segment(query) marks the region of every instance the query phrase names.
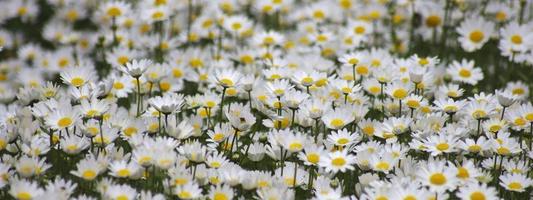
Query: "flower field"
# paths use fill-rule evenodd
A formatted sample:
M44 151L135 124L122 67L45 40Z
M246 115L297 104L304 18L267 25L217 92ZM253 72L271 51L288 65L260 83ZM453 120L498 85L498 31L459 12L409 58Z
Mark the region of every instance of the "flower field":
M34 200L134 200L190 199L215 200L248 199L271 200L436 200L453 199L470 200L533 199L533 106L530 91L533 85L533 0L2 0L0 4L0 157L0 199Z

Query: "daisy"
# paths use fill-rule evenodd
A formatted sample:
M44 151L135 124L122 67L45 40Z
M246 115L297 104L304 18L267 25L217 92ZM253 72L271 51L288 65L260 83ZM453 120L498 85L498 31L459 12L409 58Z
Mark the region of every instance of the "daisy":
M115 18L128 14L128 13L130 9L130 5L125 2L119 1L109 1L111 2L107 2L101 6L100 11L105 15L109 17Z
M103 101L96 98L91 98L90 100L86 99L82 99L80 107L80 111L85 118L94 118L101 117L110 109L110 105L109 102Z
M462 164L459 164L455 167L457 171L456 176L460 181L465 182L475 182L477 181L476 178L481 175L481 174L479 170L475 164L471 161L469 160L467 161L463 161Z
M466 101L463 100L457 101L451 98L445 98L447 99L442 98L435 101L434 102L434 103L440 111L442 111L448 114L453 114L459 111L466 105Z
M237 86L242 75L237 71L231 70L223 70L215 72L215 75L213 81L217 84L225 88L233 87Z
M353 31L353 34L361 36L369 35L368 34L373 32L373 29L372 24L367 21L361 20L353 20L355 21L350 21L347 26L349 29Z
M351 111L343 109L337 109L335 110L331 110L324 114L321 118L326 127L337 130L342 128L353 121L355 117Z
M137 198L137 190L127 185L110 185L105 192L105 196L113 200L132 200Z
M449 85L445 85L438 87L438 90L436 94L434 95L438 98L442 98L446 97L453 98L457 98L461 97L464 93L464 89L460 88L460 86L456 84L447 84Z
M447 137L444 133L442 134L437 135L439 136L430 136L427 140L425 144L425 145L428 149L426 150L429 151L434 156L446 153L456 152L457 140L459 140L452 135L448 135Z
M487 103L483 103L471 102L465 106L464 113L471 117L475 120L480 120L488 118L495 112L495 106L491 104Z
M201 197L202 195L202 191L198 185L199 184L192 182L190 182L183 185L178 185L180 186L175 187L174 191L173 191L175 195L176 195L181 199L196 199Z
M483 136L482 136L475 140L468 138L467 139L458 141L458 147L465 151L470 152L468 153L479 154L483 155L486 151L490 150L491 144L490 140L488 140Z
M374 171L381 172L388 174L394 168L396 164L398 159L394 158L395 157L391 154L383 154L385 155L375 156L371 157L370 161L370 165Z
M300 133L297 133L283 132L284 134L279 136L279 142L283 148L292 153L298 152L303 150L303 148L309 144L309 139Z
M76 87L81 87L90 82L94 79L96 74L92 69L90 66L82 66L74 68L69 68L69 69L61 73L61 79L67 84Z
M50 127L56 130L68 129L69 128L76 124L79 120L81 118L79 114L78 109L74 108L64 107L59 108L59 109L54 111L51 115L46 118L46 124Z
M327 138L330 143L333 144L338 147L350 146L351 144L356 143L358 139L356 134L348 132L348 130L347 129L343 129L335 132L332 132Z
M166 115L168 115L175 112L176 111L181 108L184 102L184 97L182 94L172 93L170 94L165 94L165 95L161 97L159 96L149 99L148 102L150 105L160 112Z
M10 186L9 193L13 198L21 200L28 200L42 198L39 196L43 195L44 191L37 183L28 181L23 179L24 180L20 180L16 179L12 181L11 180Z
M533 34L530 32L528 27L524 25L520 25L516 22L512 22L500 30L501 37L499 45L500 50L501 50L503 55L510 57L510 59L514 59L514 53L522 53L527 51L529 44L530 46L531 37L533 37Z
M508 107L515 103L517 101L517 97L510 91L506 90L500 91L502 90L496 90L496 96L499 104L503 107Z
M233 199L234 193L233 189L228 185L215 185L217 186L212 186L209 191L208 197L211 199L216 200L228 200Z
M304 146L304 151L298 154L298 158L303 161L305 165L316 166L318 165L321 159L321 158L325 156L325 150L323 146L320 146L315 144L311 144L305 147Z
M70 173L75 176L82 178L84 180L88 181L92 181L100 174L105 170L105 166L104 168L101 163L99 163L93 155L90 155L80 161L76 164L76 170L71 171Z
M505 90L509 91L518 99L524 99L529 96L529 87L525 84L522 82L518 81L516 82L508 82L506 85Z
M150 23L158 22L166 20L169 18L171 10L170 10L169 6L158 6L154 7L150 7L146 9L143 9L143 13L140 15L143 16L144 20Z
M421 167L419 172L417 175L420 181L423 185L428 186L431 191L435 192L451 190L455 189L457 182L453 168L447 166L445 162L439 161L429 161L428 163Z
M229 17L224 20L223 26L226 30L235 35L238 36L243 32L246 31L251 28L252 24L252 23L247 17L239 15L234 15L230 17Z
M457 194L458 197L462 199L468 199L475 200L480 199L491 200L495 200L500 199L498 198L496 189L485 184L481 183L482 184L469 184L465 186L460 188L458 193Z
M479 81L483 79L483 74L480 68L474 67L474 62L473 60L469 61L464 59L460 61L462 62L454 61L452 62L451 67L447 69L447 73L451 75L452 79L454 81L466 83L472 85L476 85Z
M269 91L273 96L280 97L284 95L289 89L294 87L294 86L290 84L288 80L276 80L272 82L267 82L266 87L267 91Z
M388 85L386 89L386 93L390 96L395 99L402 100L408 96L410 88L406 85L401 82L397 82L399 81L395 82L391 83L393 84Z
M141 171L139 170L141 169L139 165L138 165L134 162L128 162L124 160L119 160L121 161L115 161L113 162L109 165L110 175L120 178L127 178L134 177L138 176Z
M254 35L253 39L252 37L253 42L256 46L269 48L267 47L277 46L283 43L285 39L283 35L279 33L273 31L269 31L267 32L262 32Z
M152 61L147 59L143 59L139 60L133 60L120 67L118 67L119 70L126 74L128 74L132 77L137 79L145 73L148 68L152 63Z
M515 192L524 192L526 188L530 187L533 183L533 180L524 175L520 174L512 173L508 173L499 177L500 183L500 185L506 189L507 190Z
M327 154L327 156L323 157L324 158L319 161L320 166L325 168L326 171L330 172L330 171L335 173L339 171L343 172L347 170L352 170L354 169L353 165L355 162L355 157L352 155L348 154L348 152L345 148L345 150L332 152Z
M74 135L68 136L68 135L64 138L61 139L60 146L61 144L61 149L66 153L70 155L74 155L78 154L89 147L89 143L86 138L82 137L79 137L73 134Z
M464 21L457 27L457 31L460 35L459 40L463 49L468 52L471 52L481 48L488 41L494 30L494 24L490 22L486 21L481 17L476 17L474 18L468 18Z

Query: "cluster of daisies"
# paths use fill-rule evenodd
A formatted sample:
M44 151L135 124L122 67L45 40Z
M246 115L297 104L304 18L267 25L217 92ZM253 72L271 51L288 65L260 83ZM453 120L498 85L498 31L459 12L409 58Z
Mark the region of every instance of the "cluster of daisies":
M531 79L517 80L531 69L516 71L533 63L533 0L498 1L424 0L140 0L10 0L0 2L0 121L0 199L28 200L32 199L119 200L203 199L216 200L247 199L276 200L310 199L415 200L464 199L468 200L531 199L533 190L533 108L530 93Z

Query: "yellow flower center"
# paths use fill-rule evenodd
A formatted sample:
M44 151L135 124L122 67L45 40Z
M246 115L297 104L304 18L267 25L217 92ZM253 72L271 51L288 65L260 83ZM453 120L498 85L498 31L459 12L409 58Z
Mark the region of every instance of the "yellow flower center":
M307 160L312 163L315 164L317 164L319 162L320 158L320 156L318 154L314 153L310 153L308 154L307 155Z
M219 168L221 165L221 163L216 161L214 161L210 163L210 166L213 168Z
M517 45L518 45L522 44L523 40L522 42L522 36L515 34L517 35L513 35L511 38L511 42Z
M303 85L310 85L314 82L313 78L310 77L306 77L301 80L301 81Z
M365 27L361 26L358 26L354 28L354 32L357 34L364 34L366 31Z
M24 15L28 12L28 8L24 6L20 7L19 7L17 11L17 13L19 16L23 16Z
M478 119L483 118L487 116L487 113L483 110L476 110L472 113L472 117L476 119Z
M233 23L231 26L231 28L235 31L236 31L242 28L242 24L240 23Z
M107 15L113 17L120 16L122 14L122 10L121 12L120 8L116 7L112 7L107 10Z
M331 120L330 125L335 128L340 128L344 126L345 125L344 120L338 118L334 118L336 119Z
M408 91L406 89L400 88L395 90L394 91L392 96L397 99L402 99L406 97L408 93Z
M80 77L76 77L72 79L71 80L71 84L76 87L78 87L82 86L85 82L86 81L82 78Z
M219 192L218 192L214 194L214 196L213 200L229 200L229 199L226 194Z
M75 10L69 10L66 14L66 18L70 21L74 21L78 19L78 12Z
M116 197L116 200L129 200L128 196L124 195L120 195Z
M367 66L366 66L360 65L362 66L357 66L356 69L356 73L360 75L367 75L369 72L369 70Z
M473 192L470 195L470 200L485 200L486 198L484 193L477 191Z
M215 135L214 133L213 139L214 141L219 142L223 140L225 136L224 134L220 133L216 133Z
M441 17L436 15L431 15L426 18L426 25L429 27L434 28L440 25L442 20L441 21Z
M352 4L351 0L340 0L339 4L343 9L347 9L351 7L352 5Z
M408 99L407 104L410 108L418 108L420 105L419 101L415 100L409 100Z
M95 171L93 170L87 170L82 173L82 178L86 180L93 180L96 176L97 175Z
M344 145L348 143L349 141L350 143L350 140L346 138L341 138L337 140L337 143L340 145Z
M69 60L66 58L61 58L58 63L59 64L59 68L64 68L69 64Z
M475 30L470 33L469 37L472 42L477 43L481 42L484 38L484 33L479 30Z
M467 69L463 68L459 70L459 75L464 78L468 78L471 77L471 71Z
M460 167L458 168L457 177L462 179L466 179L470 177L469 173L467 169L463 167Z
M203 61L200 59L196 58L192 58L189 62L190 66L194 68L198 68L203 66Z
M522 185L521 183L517 182L512 182L508 184L508 188L512 190L521 190L523 186Z
M363 133L367 135L368 136L373 136L374 134L374 127L372 126L367 126L362 129Z
M129 169L121 169L117 171L117 175L120 177L126 177L130 175L131 173Z
M191 193L190 193L187 191L182 191L178 193L178 197L181 199L188 199L192 197Z
M525 93L525 90L522 88L516 88L512 90L512 94L517 95L521 95Z
M408 195L404 197L403 200L416 200L418 199L414 196L412 195Z
M113 88L117 90L119 90L124 88L124 84L120 82L116 82L113 84Z
M385 162L381 161L383 162L378 162L375 167L377 169L384 171L389 170L390 166L389 163Z
M313 17L317 19L321 19L325 18L325 13L321 10L317 10L313 12Z
M17 199L22 200L28 200L32 199L32 195L28 192L19 192L16 196Z
M441 143L437 145L436 144L436 148L440 151L445 151L449 149L449 144L445 143Z
M348 61L349 64L354 65L358 64L359 60L355 58L350 58Z
M494 133L498 132L501 128L501 126L496 124L495 125L491 125L489 128L489 131Z
M121 65L122 65L126 64L129 60L130 59L126 56L120 56L117 58L117 62Z
M135 127L130 126L130 127L125 128L124 131L123 131L126 136L131 136L137 133L138 131L139 130Z
M324 42L328 40L328 37L326 35L322 34L321 34L317 36L317 41Z
M438 186L445 184L447 181L447 179L444 174L440 173L436 173L430 176L430 183L436 185L440 185Z
M156 20L160 19L164 17L164 13L160 11L157 11L153 13L151 17L152 17L152 19Z
M254 59L252 56L248 55L244 55L240 57L240 61L245 64L249 64L253 63Z
M481 146L477 145L472 145L468 147L468 149L470 152L474 152L475 153L481 151Z
M188 180L184 178L178 178L174 180L175 185L183 185L189 182L188 181Z
M72 123L72 119L68 117L63 117L65 118L61 118L57 123L57 124L60 128L64 128L70 126Z
M429 60L426 58L422 58L418 61L420 65L424 66L428 64L429 64Z
M501 155L506 155L510 154L510 150L508 148L504 147L500 147L497 149L497 153Z
M377 200L386 200L390 199L385 196L379 195L381 196L378 196L374 199Z
M232 80L227 78L224 78L220 80L221 85L225 87L230 87L234 85L234 84Z
M448 91L447 95L450 97L455 98L459 96L459 94L455 91Z
M505 12L501 11L500 11L496 13L495 18L499 21L503 21L507 19L507 14Z
M345 159L341 157L337 157L337 158L332 159L331 164L337 167L340 167L345 165L346 161Z
M293 143L289 145L289 150L294 151L298 151L302 149L303 147L303 145L301 143L297 142Z

